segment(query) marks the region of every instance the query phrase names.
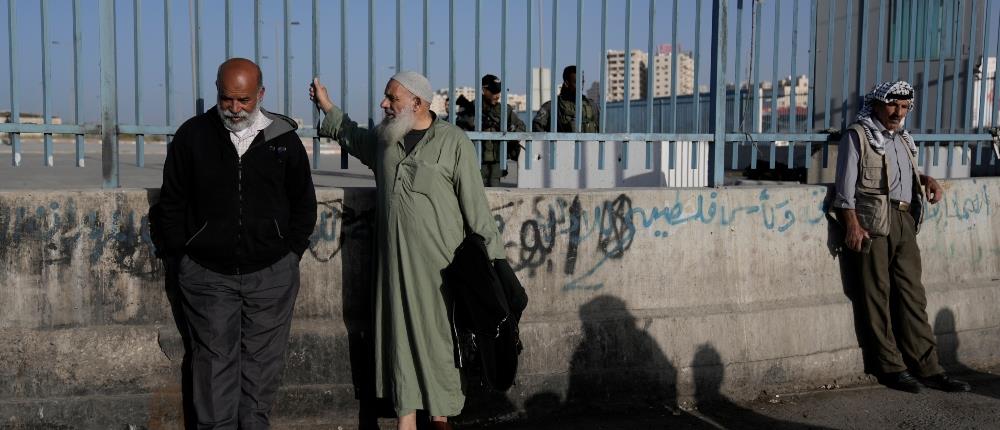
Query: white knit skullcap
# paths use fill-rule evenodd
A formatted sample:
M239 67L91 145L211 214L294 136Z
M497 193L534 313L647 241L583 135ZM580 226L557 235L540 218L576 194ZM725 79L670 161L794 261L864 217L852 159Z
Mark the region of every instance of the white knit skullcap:
M428 103L433 100L433 91L427 78L419 73L412 71L402 71L393 75L391 79L396 81L417 97Z

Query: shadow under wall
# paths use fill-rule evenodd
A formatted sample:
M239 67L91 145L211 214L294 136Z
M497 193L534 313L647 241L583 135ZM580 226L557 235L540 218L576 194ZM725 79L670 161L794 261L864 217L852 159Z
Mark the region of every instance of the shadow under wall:
M823 429L823 427L785 421L772 418L737 404L720 392L725 378L725 365L718 351L711 344L707 343L698 347L691 364L695 382L695 396L699 412L718 426L727 429Z
M955 314L950 308L943 308L936 315L933 327L936 339L940 364L949 371L957 375L959 379L966 380L972 384L972 392L980 395L1000 399L1000 385L994 382L1000 380L1000 376L976 370L962 363L959 358L960 339L956 330L956 319Z

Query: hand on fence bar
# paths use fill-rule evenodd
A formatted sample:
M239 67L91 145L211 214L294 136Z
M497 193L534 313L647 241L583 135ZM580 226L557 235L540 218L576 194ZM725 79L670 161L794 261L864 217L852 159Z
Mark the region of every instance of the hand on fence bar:
M314 77L309 89L310 100L314 102L318 108L320 108L324 113L328 113L333 106L333 104L330 98L326 87L320 83L318 77Z

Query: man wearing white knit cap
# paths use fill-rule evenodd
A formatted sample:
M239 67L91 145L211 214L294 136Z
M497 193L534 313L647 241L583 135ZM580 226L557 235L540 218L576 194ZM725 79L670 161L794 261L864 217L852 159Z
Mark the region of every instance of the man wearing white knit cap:
M384 118L374 130L363 129L332 102L325 87L315 78L309 90L310 98L326 114L318 134L337 140L344 149L374 171L377 189L376 212L376 238L377 248L374 296L375 387L377 396L391 400L397 413L399 429L416 429L416 410L425 410L432 418L433 429L449 429L447 417L458 415L465 404L459 370L455 365L454 345L442 285L442 270L449 264L456 249L466 236L466 229L484 237L491 260L506 258L497 227L487 203L474 146L461 129L436 117L428 108L433 95L428 79L416 72L403 71L394 75L386 85L382 102Z

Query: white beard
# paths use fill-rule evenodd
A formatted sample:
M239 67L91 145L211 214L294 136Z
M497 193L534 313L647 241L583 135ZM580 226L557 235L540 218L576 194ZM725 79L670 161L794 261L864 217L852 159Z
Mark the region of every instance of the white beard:
M254 121L253 120L260 112L260 108L258 105L253 112L248 113L244 111L240 111L236 115L223 109L218 109L219 115L226 129L232 132L240 132L250 127ZM243 119L239 121L234 121L234 119Z
M375 129L376 134L381 142L387 146L399 142L408 132L412 130L416 120L414 112L408 109L404 109L395 116L391 118L386 115Z

